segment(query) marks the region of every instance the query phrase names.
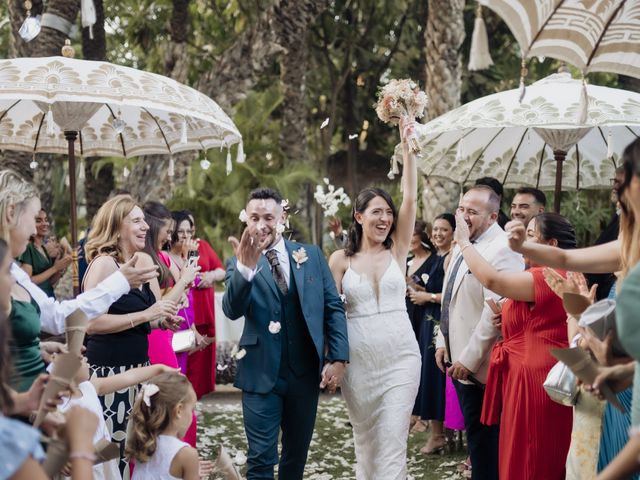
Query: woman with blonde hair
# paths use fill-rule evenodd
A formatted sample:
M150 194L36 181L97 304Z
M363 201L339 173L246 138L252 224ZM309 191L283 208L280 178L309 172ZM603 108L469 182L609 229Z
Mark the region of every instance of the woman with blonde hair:
M178 307L174 301L162 300L158 280L154 278L139 288L133 288L110 306L108 312L100 316L90 323L87 330L88 337L86 354L94 375L105 377L124 372L132 368L149 365L148 346L148 336L152 328L170 329L175 330L181 319L175 316ZM129 195L117 195L106 202L99 210L93 220L85 250L89 263L82 287L88 290L119 269L136 255L141 266L155 267L152 258L143 252L148 229L142 210ZM128 465L124 457L124 440L126 436L126 423L138 385L100 398L107 425L113 440L121 444L121 456L120 469L124 479L129 479Z
M40 330L53 334L60 334L64 332L64 318L80 307L90 320L105 312L109 306L132 286L136 286L156 276L155 268L137 268L135 258L117 272L107 278L92 290L83 294L72 300L57 302L32 282L27 273L14 262L11 265L11 275L15 281L11 291L11 303L10 322L12 334L10 345L10 353L14 367L14 371L9 383L18 391L26 391L37 377L45 369L39 338ZM23 254L27 247L30 238L36 231L36 216L41 208L38 192L33 185L11 170L0 170L0 237L9 244L11 258L16 258Z

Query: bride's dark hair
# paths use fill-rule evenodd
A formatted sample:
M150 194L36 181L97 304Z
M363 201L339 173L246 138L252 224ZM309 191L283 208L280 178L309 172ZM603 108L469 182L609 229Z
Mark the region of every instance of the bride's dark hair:
M389 233L383 243L383 245L386 249L390 249L393 244L391 236L396 227L397 213L395 206L391 197L387 192L379 188L371 188L363 189L358 195L354 203L352 211L352 222L348 231L347 242L345 248L345 256L353 256L359 251L361 244L363 231L362 226L355 220L355 213L363 213L367 208L371 200L376 197L381 197L388 204L392 211L393 217L393 221Z

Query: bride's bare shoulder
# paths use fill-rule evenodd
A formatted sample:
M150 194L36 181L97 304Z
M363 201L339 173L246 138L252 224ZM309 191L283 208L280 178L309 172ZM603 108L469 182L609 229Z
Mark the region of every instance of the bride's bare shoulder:
M332 270L345 271L348 265L348 258L343 248L332 253L329 259L329 265Z

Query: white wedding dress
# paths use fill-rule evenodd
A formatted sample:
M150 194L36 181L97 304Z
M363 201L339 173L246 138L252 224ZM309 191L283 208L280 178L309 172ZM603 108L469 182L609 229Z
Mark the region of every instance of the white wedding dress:
M421 354L406 309L405 296L406 288L405 277L395 259L389 254L390 262L379 283L378 294L369 280L352 269L350 264L342 279L342 290L346 297L347 320L350 362L347 367L342 388L354 433L356 460L356 479L361 480L403 480L407 478L406 455L410 418L419 386L421 365Z

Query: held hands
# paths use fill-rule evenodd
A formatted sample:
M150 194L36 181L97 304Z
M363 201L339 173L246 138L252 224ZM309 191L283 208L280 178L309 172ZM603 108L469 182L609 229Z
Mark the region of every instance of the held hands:
M260 240L261 233L255 223L246 227L242 235L238 249L237 256L238 259L242 264L251 269L255 268L264 249L271 244L273 237L273 232L266 226L261 227L269 229L268 235L261 239Z
M56 354L61 353L67 353L68 351L65 345L59 342L49 341L40 342L40 347L41 355L44 361L44 362L48 364L52 362Z
M154 265L146 267L135 267L138 260L138 255L136 252L130 260L121 266L119 271L125 276L131 288L137 288L150 281L158 276L158 267Z
M344 362L332 362L325 365L322 371L322 375L320 385L321 389L327 388L329 393L335 393L338 387L340 387L344 376L345 366Z

